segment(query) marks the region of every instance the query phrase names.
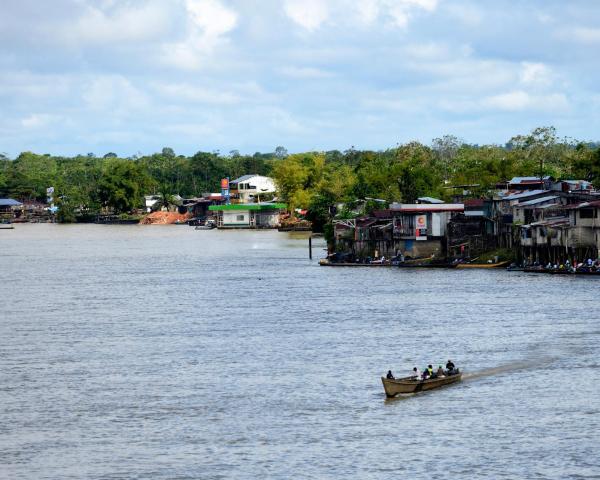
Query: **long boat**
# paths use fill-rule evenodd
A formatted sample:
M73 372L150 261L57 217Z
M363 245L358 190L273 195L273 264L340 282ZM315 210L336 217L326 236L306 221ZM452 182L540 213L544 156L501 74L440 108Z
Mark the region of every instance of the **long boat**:
M457 268L461 269L474 268L482 268L486 269L493 268L500 268L505 267L510 264L510 261L501 261L503 262L493 263L486 263L482 264L472 263L461 263L457 264Z
M407 394L430 390L454 383L460 381L462 378L462 372L451 375L423 380L417 380L413 377L408 377L393 379L389 379L385 377L381 377L385 392L387 397L393 397L399 394Z
M600 277L600 270L594 271L587 271L581 270L573 271L566 269L548 269L536 267L532 267L530 268L525 268L523 272L532 273L539 273L557 275L587 275L596 276Z
M339 262L333 262L327 259L320 259L318 264L322 266L341 267L390 267L393 265L387 262L385 263L361 263Z

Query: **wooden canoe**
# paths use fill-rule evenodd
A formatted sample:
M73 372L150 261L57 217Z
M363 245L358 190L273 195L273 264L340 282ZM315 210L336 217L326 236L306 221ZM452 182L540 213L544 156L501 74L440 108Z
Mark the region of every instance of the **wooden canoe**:
M385 392L387 397L393 397L399 394L418 393L416 392L431 390L437 388L460 381L462 377L462 373L457 373L457 374L425 380L416 380L411 377L407 377L395 379L388 379L384 377L381 377Z
M457 264L457 268L461 269L474 268L482 268L486 269L493 268L500 268L505 267L509 265L510 261L501 261L503 262L493 263L478 264L474 263L463 263Z

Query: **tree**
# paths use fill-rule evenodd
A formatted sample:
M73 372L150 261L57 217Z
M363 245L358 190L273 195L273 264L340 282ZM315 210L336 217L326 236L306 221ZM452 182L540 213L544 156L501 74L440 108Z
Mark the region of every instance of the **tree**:
M170 206L178 205L175 197L170 191L168 185L164 184L159 187L159 197L157 201L154 206L154 209L159 210L164 208L168 211Z
M168 147L164 147L161 152L163 156L168 157L174 157L176 156L174 151L172 148Z
M452 164L462 143L465 143L457 137L452 135L445 135L442 137L433 139L432 144L432 148L435 155L442 168L444 182L447 182L452 174Z
M103 157L104 159L113 158L117 158L117 154L113 152L107 152Z
M288 156L288 152L286 148L282 146L278 146L275 148L274 155L275 157L280 160L285 158Z
M140 205L141 201L142 189L146 188L149 184L149 180L137 163L129 160L111 159L105 163L98 185L99 196L104 206L110 208L116 213L128 212Z

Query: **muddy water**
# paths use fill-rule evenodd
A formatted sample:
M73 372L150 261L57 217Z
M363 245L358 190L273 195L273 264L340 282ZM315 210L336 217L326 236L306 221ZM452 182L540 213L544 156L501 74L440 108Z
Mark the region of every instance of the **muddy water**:
M600 280L490 271L412 271L392 269L337 269L320 267L308 259L306 238L275 232L218 232L179 227L20 225L0 237L0 277L3 287L0 329L0 479L76 479L362 478L600 478L600 320L596 310ZM450 358L465 371L463 383L391 402L385 399L379 377L390 368L399 376L431 362L436 366Z

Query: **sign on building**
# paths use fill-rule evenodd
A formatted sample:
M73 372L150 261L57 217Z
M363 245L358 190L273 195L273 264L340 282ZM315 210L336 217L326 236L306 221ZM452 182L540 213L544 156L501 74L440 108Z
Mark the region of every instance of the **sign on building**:
M416 240L427 240L427 217L426 213L421 215L415 215L415 236Z
M221 179L221 194L222 196L225 200L228 205L229 203L230 192L229 183L229 178L225 178Z

